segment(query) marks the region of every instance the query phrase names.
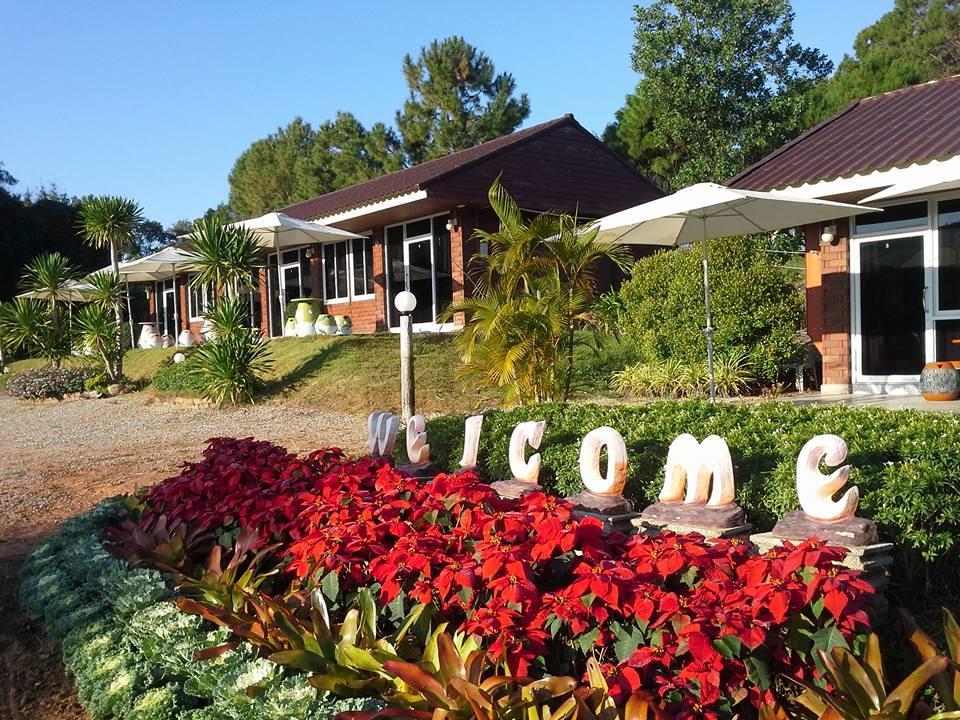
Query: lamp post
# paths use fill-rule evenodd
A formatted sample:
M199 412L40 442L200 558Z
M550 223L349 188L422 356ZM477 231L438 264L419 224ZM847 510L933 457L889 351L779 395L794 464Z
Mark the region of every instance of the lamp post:
M396 296L394 302L395 308L400 312L400 354L401 414L402 420L405 424L415 413L414 368L414 361L412 347L412 313L416 307L417 300L414 294L408 291L401 291Z

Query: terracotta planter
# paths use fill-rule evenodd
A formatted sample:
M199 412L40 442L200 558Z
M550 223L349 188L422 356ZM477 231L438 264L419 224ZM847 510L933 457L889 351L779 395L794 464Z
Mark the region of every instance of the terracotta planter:
M960 397L960 373L952 362L934 362L926 364L921 372L920 390L923 397L929 401L952 401Z

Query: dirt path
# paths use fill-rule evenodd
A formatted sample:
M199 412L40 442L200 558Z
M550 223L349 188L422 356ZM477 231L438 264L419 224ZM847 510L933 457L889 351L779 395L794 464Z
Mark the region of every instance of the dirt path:
M180 464L198 458L207 438L219 436L253 437L274 441L297 453L334 445L353 453L363 450L366 418L314 409L266 405L219 411L156 401L139 394L107 400L33 404L19 402L0 394L0 619L0 720L78 720L87 716L77 702L71 681L65 677L57 647L20 613L16 600L19 569L24 557L65 519L87 509L106 497L135 489L175 474Z

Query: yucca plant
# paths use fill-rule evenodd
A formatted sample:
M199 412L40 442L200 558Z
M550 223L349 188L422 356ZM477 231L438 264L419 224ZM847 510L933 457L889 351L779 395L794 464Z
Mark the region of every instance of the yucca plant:
M79 339L84 351L92 354L102 363L108 378L115 383L119 379L116 375L116 322L111 310L97 304L87 304L76 315L76 325L79 331Z
M650 365L646 363L637 363L626 366L613 374L611 385L612 389L623 394L638 397L645 396L651 393L652 389Z
M270 351L255 330L237 330L224 337L218 337L197 348L190 359L190 372L201 380L203 387L202 395L218 405L252 402L257 389L262 381L262 376L272 370L273 362Z
M756 381L750 366L747 355L742 354L738 356L719 356L715 359L714 366L715 384L717 393L722 396L732 396L742 394Z
M216 338L222 338L237 332L249 334L250 329L247 325L248 309L246 300L242 297L222 297L214 300L205 313L205 318L212 326L211 337Z
M69 300L71 294L70 283L77 278L79 271L65 256L57 252L39 254L25 267L21 277L20 286L23 290L30 292L37 298L47 303L49 309L50 327L44 331L48 334L47 343L51 348L69 348L68 330L64 328L60 318L60 306ZM65 355L55 349L48 357L57 368Z
M0 308L0 327L6 346L14 351L21 351L39 356L49 360L51 364L57 367L72 354L72 342L68 330L53 328L49 309L43 302L30 298L15 298Z
M196 221L188 242L189 249L199 256L192 269L195 273L189 282L196 287L210 286L225 294L229 298L236 298L244 288L254 289L252 271L262 266L260 244L255 234L243 227L223 223L220 217L212 215Z
M113 275L119 277L119 254L132 245L137 228L143 221L143 210L134 200L113 196L100 196L86 199L81 204L78 219L80 233L86 243L93 247L109 249ZM122 329L123 317L123 310L120 298L114 298L112 308L116 325L114 354L116 358L112 373L115 379L122 377L123 349Z

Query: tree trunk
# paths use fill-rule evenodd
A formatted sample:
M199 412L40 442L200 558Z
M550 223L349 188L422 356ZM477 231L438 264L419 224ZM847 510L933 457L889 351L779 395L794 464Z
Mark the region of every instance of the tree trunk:
M107 374L113 382L118 382L122 376L123 368L123 337L122 339L123 327L122 306L119 296L114 303L115 333L115 358L113 363L106 363ZM113 273L119 278L119 265L117 249L115 243L111 241L110 246L111 262Z

